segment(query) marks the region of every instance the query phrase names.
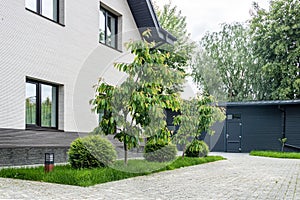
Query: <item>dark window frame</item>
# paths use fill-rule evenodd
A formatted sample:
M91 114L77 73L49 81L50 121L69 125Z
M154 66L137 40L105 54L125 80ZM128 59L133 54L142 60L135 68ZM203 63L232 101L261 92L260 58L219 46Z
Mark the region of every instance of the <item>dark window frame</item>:
M25 7L25 9L46 19L53 22L58 24L62 26L66 26L60 22L60 0L56 0L57 5L56 12L56 16L57 14L56 20L54 19L52 19L44 15L43 16L42 9L42 0L35 0L37 5L36 6L36 11L32 10L29 8Z
M100 37L100 33L99 36L99 43L103 44L107 46L116 50L119 50L118 45L118 34L119 30L118 29L119 20L119 16L118 16L110 11L104 7L100 5L99 12L99 16L104 10L105 18L105 23L104 38L104 42L101 42ZM115 38L115 42L114 46L108 44L107 41L107 26L108 16L113 17L111 18L115 19L115 31L116 29Z
M58 110L59 104L59 86L55 84L43 81L36 80L27 78L26 81L26 83L35 84L36 86L36 124L26 124L26 122L25 120L26 129L35 129L54 130L58 130L58 122L59 108ZM56 104L55 113L56 111L55 127L48 127L42 126L41 117L41 94L41 86L42 84L54 87L56 87L56 95L55 93L56 99Z

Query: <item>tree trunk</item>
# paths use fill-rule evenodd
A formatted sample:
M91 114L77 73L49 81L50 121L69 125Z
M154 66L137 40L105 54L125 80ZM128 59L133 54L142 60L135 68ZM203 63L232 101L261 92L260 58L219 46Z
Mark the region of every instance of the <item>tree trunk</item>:
M126 141L126 137L125 135L124 142L124 162L127 167L128 161L128 150Z
M183 148L182 159L184 159L185 151L186 145L184 143Z

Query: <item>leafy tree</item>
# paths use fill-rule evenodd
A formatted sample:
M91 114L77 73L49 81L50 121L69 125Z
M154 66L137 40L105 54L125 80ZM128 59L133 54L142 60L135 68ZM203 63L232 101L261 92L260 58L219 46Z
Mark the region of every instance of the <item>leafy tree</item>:
M176 5L172 5L172 1L168 1L170 2L166 3L161 10L158 6L155 6L159 22L162 27L176 37L177 41L174 44L174 46L164 46L160 48L165 50L173 52L167 61L171 67L176 68L182 70L186 70L186 66L190 64L193 55L196 49L196 43L191 40L191 36L187 30L187 26L186 17L182 15L181 11L177 7Z
M112 112L113 110L112 105L111 105L114 92L114 86L104 83L104 79L100 78L98 83L99 84L95 85L97 95L89 102L94 105L94 110L98 113L104 114L103 115L100 122L99 127L95 128L93 132L97 134L100 133L105 132L103 133L107 135L110 134L115 134L116 132L116 123L112 116Z
M257 77L259 77L257 70L257 66L255 63L255 59L252 55L252 47L248 29L247 26L240 23L235 23L231 24L222 24L222 30L218 32L208 33L204 36L200 42L200 46L201 50L196 57L193 67L193 77L195 82L203 89L214 95L221 100L236 101L240 101L255 98L255 83L258 82Z
M199 136L204 132L211 134L215 133L209 128L217 121L224 120L225 117L221 109L212 104L214 100L213 101L213 97L207 94L203 95L190 100L183 100L181 103L181 115L176 116L174 119L174 125L180 125L179 129L173 138L176 143L183 146L183 152L182 157L184 158L186 148L190 143L190 141Z
M251 23L252 42L254 45L254 54L258 59L260 65L263 78L263 82L262 93L260 98L265 99L300 99L300 23L299 25L300 17L300 2L297 0L271 0L269 11L260 8L258 4L254 4L254 11Z
M222 78L220 75L219 70L216 63L212 58L208 56L206 51L202 49L199 49L198 53L197 51L197 56L195 56L195 61L193 65L192 66L192 75L193 79L197 84L198 88L202 91L206 91L207 92L213 96L219 101L225 101L229 98L227 98L226 88L223 83Z
M138 146L140 138L147 136L148 137L161 133L166 134L166 123L164 119L164 109L168 108L176 111L179 107L179 94L167 92L167 88L172 88L174 84L179 85L183 83L184 77L184 73L169 66L166 61L170 56L170 53L164 52L157 50L151 50L155 47L155 43L149 43L144 40L141 41L131 42L127 43L127 47L135 57L132 63L116 63L115 67L128 75L127 79L119 86L114 87L107 84L101 80L96 88L97 93L92 103L97 111L105 110L110 114L103 118L104 122L99 124L104 128L105 134L109 134L113 133L115 124L116 128L115 138L124 143L125 159L125 164L127 164L127 151L132 148ZM149 36L150 32L144 32L145 37Z

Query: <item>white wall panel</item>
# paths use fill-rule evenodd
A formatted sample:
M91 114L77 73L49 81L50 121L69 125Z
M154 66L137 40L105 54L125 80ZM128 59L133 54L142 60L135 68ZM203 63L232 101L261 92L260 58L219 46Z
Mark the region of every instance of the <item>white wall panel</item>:
M8 128L25 129L25 78L30 77L55 83L60 84L59 128L68 131L77 131L86 132L92 130L96 124L96 115L90 111L89 101L93 96L93 90L92 86L97 83L98 77L102 75L112 78L115 75L119 77L115 71L105 74L103 70L109 67L113 68L112 64L115 59L122 57L128 59L128 53L117 51L98 43L98 23L99 1L95 0L65 0L65 27L50 21L25 9L25 0L0 0L0 7L0 123L0 128ZM139 39L139 34L126 0L105 0L104 3L122 15L123 42L132 39ZM80 121L79 125L76 121Z

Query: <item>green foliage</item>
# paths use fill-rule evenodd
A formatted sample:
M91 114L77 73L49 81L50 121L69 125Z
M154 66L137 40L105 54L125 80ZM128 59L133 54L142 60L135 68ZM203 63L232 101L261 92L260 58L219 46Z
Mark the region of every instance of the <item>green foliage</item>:
M156 142L160 143L162 142L166 144L167 144L171 143L171 139L172 135L168 128L167 127L163 127L165 128L160 129L158 133L154 133L150 134L151 136L147 138L148 143L150 140L152 143L156 143ZM148 126L150 127L146 127L151 130L152 128L152 126Z
M280 138L277 140L279 140L282 146L281 147L281 151L283 152L286 141L287 143L287 138Z
M113 96L114 92L114 87L102 81L104 80L100 78L98 84L94 86L97 94L94 99L89 102L94 105L94 110L98 113L103 113L102 119L100 122L99 126L100 130L102 130L105 135L112 134L116 133L116 123L112 116L112 109L111 100Z
M115 87L107 84L101 78L96 88L96 96L91 102L97 112L104 110L107 112L100 123L102 130L107 134L115 134L115 138L124 143L125 157L125 164L127 161L127 150L138 146L139 142L141 138L150 137L162 131L166 126L164 111L165 107L174 110L178 110L180 105L179 101L180 97L177 89L171 90L183 84L185 75L183 71L178 70L169 66L167 61L173 53L163 51L153 50L156 44L148 42L145 40L126 43L127 47L135 57L131 63L116 63L114 67L128 75L127 79L120 85ZM151 35L150 30L143 33L144 38Z
M192 65L192 77L195 82L200 90L206 91L211 95L215 97L218 101L226 101L228 100L228 96L225 85L224 84L222 80L222 76L219 71L218 66L215 61L215 60L210 57L204 49L200 49L196 54L194 63Z
M78 138L71 143L71 146L68 152L69 158L69 162L72 167L77 169L80 168L87 168L104 167L112 164L115 160L117 156L116 152L112 144L106 139L98 135L90 135L92 136L87 136L83 138Z
M252 44L250 38L249 29L246 24L238 23L231 24L222 24L222 30L218 32L207 33L200 41L200 50L197 55L193 66L192 67L192 74L194 81L198 84L199 88L208 92L219 100L226 101L236 101L251 100L256 98L256 86L260 81L260 75L257 70L258 66L255 62L255 58L252 54Z
M209 152L209 148L207 144L203 141L202 141L195 139L189 144L189 145L186 150L185 153L187 157L205 157L207 156Z
M41 104L41 123L42 123L41 125L45 127L51 127L51 122L52 122L51 118L53 117L51 113L52 113L52 103L49 97L47 97Z
M55 166L54 170L50 173L44 173L44 167L24 168L6 168L0 169L0 177L7 178L11 178L47 182L54 183L71 185L84 186L84 187L102 183L120 180L132 177L140 176L161 171L170 170L178 168L184 167L222 160L225 159L219 156L209 156L204 158L192 158L178 159L171 163L167 163L148 162L144 160L129 160L128 165L124 165L121 161L116 161L112 167L113 168L104 167L106 168L80 169L73 169L70 165L62 166Z
M261 98L266 99L299 99L300 97L300 47L300 23L299 25L300 17L300 2L293 0L275 0L270 2L270 7L268 11L260 8L257 4L254 4L254 13L251 22L251 30L254 56L255 55L260 66L259 70L263 79L261 90L262 90Z
M213 97L205 93L203 96L192 99L188 101L182 101L180 112L181 110L181 115L174 118L174 125L180 125L180 127L176 134L173 136L173 140L178 144L183 145L183 156L185 152L185 147L189 144L189 140L201 135L202 131L211 134L215 133L209 128L217 121L221 121L225 119L225 115L224 115L222 110L216 106L212 104L214 100L213 101Z
M167 162L171 161L175 159L177 154L177 150L176 146L170 143L169 144L162 140L161 141L157 141L153 142L154 141L148 141L145 146L144 153L144 157L147 161L154 162Z
M48 96L44 101L41 102L41 122L43 127L51 127L52 120L51 120L53 116L52 115L52 102ZM36 106L36 102L31 99L32 98L27 98L26 101L26 124L36 124L36 114L37 110Z
M36 124L36 102L32 102L31 103L30 98L26 98L26 124Z
M300 27L299 23L300 17L300 2L293 0L275 0L270 2L269 10L265 10L259 7L257 3L253 4L252 18L249 22L243 23L223 24L221 31L206 34L200 42L200 50L197 55L193 67L193 77L201 89L207 91L219 100L232 101L259 100L275 100L300 99L300 44Z
M287 142L287 138L281 138L283 139L279 139L281 143L285 144Z
M279 158L296 159L300 159L300 153L292 152L285 152L269 151L252 151L251 150L250 155L255 156L271 157L275 158Z
M170 66L178 69L183 70L189 64L196 49L196 43L191 40L191 35L187 31L187 26L186 17L182 15L181 11L179 11L176 5L172 5L171 1L167 2L161 10L157 5L156 7L157 15L161 26L166 30L176 37L177 40L174 44L174 46L163 46L162 48L172 52L174 52L167 61Z
M169 168L174 169L189 166L196 165L205 163L212 162L220 160L224 160L224 158L220 156L208 156L206 157L197 158L189 157L185 157L184 159L180 158L179 158L174 162L172 163L168 166L166 167Z

